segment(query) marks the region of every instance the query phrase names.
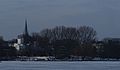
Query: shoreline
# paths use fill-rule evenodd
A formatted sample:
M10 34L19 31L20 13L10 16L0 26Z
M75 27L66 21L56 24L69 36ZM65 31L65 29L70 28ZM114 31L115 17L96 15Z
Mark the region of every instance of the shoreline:
M89 61L93 62L98 61L102 62L103 61L120 61L120 60L46 60L48 61L44 60L37 60L39 61L31 60L23 60L25 61L21 60L0 60L0 62L5 61L14 61L27 62L31 62L32 61L37 62L41 61L42 63L42 61L47 62L58 62L56 61L60 62L58 61L62 62L66 61L71 62L80 62L87 61L85 62Z
M38 57L40 56L36 57L28 57L24 56L22 57L15 57L13 58L9 57L5 58L4 56L4 58L0 58L0 61L37 61L35 62L40 61L120 61L120 59L114 58L95 58L91 59L87 58L88 59L76 58L68 58L62 59L58 59L52 56L48 56Z

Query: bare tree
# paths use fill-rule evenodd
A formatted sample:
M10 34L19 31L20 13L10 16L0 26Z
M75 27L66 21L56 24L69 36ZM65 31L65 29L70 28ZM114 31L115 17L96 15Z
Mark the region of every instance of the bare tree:
M82 26L77 29L78 34L78 38L81 45L82 44L90 43L96 40L96 34L97 34L95 30L91 27L87 26Z
M96 39L96 32L92 27L86 26L80 26L82 27L78 28L78 36L80 47L80 55L81 55L83 60L88 59L90 60L91 59L95 57L96 55L96 48L97 47L93 46L93 43Z

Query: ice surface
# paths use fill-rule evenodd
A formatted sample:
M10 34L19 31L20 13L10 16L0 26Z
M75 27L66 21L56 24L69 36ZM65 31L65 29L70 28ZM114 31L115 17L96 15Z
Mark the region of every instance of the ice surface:
M32 62L34 61L28 62L13 61L11 62L12 61L9 61L5 62L1 62L0 65L0 70L120 70L120 62L114 61L115 62L109 61L92 61L94 62L90 61L88 61L84 62L86 61L80 62L82 61L78 62L71 62L65 61L57 62L59 61L53 62L55 61L51 62L42 62L44 61L38 62Z

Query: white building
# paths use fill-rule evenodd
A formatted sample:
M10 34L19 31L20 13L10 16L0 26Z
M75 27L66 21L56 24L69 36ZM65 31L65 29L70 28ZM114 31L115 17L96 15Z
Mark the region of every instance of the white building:
M21 39L17 39L17 43L14 43L13 47L14 46L19 52L20 48L20 47L24 46L23 45L21 41Z

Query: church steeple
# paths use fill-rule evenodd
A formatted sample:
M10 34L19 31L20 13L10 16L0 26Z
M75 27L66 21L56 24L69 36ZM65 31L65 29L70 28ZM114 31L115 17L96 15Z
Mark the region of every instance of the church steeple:
M23 39L24 43L23 41L24 45L25 45L29 44L30 40L30 37L28 31L27 20L25 20L25 29L23 37Z
M25 32L24 33L27 37L29 35L28 30L27 23L27 19L25 19Z

